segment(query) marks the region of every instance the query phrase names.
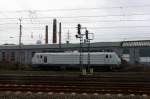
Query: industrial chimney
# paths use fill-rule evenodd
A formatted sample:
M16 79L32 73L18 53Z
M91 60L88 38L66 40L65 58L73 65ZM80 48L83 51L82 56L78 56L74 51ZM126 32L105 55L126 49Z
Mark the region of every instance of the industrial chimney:
M55 18L53 21L53 43L57 43L57 20Z
M48 25L46 25L45 30L45 44L48 44Z
M61 48L61 21L59 24L59 48Z

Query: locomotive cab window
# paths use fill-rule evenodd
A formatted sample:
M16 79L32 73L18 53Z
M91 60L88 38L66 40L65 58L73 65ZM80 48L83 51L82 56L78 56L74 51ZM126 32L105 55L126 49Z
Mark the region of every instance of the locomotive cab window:
M44 63L47 63L47 58L48 57L44 56Z

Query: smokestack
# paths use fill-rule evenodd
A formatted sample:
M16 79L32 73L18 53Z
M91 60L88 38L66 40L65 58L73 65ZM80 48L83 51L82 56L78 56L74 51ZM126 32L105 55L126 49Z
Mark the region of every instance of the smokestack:
M45 30L45 44L48 44L48 25L46 25Z
M61 21L59 24L59 46L61 49Z
M55 18L53 21L53 43L57 43L57 20Z

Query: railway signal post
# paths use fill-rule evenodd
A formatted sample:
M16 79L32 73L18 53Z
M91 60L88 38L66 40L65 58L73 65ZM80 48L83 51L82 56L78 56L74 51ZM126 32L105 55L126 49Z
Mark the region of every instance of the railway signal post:
M86 28L85 32L86 40L85 38L87 45L88 43L88 48L87 46L88 52L88 60L87 58L88 62L87 68L91 75L92 73L93 75L93 68L90 67L90 41L94 39L94 33L89 33L89 32ZM89 34L93 35L92 36L92 38L89 37Z
M80 59L79 59L82 73L82 75L86 75L86 69L83 65L83 54L82 56L83 46L82 48L83 44L83 36L86 35L81 33L81 28L82 30L81 24L78 24L77 27L77 33L76 38L79 38L80 40Z
M82 75L86 75L87 73L87 72L86 68L87 68L89 69L87 70L91 73L89 74L93 74L93 68L90 68L90 40L93 40L94 36L94 34L93 33L89 33L86 27L81 27L81 24L78 24L77 27L77 33L76 38L79 38L80 40L80 63L82 74ZM85 35L85 40L87 44L88 42L88 56L87 60L88 64L87 62L87 67L84 66L83 63L83 53L82 55L83 49L83 42L84 40L83 39ZM85 29L85 34L83 34L81 33L81 29ZM92 38L89 37L89 34L92 34Z

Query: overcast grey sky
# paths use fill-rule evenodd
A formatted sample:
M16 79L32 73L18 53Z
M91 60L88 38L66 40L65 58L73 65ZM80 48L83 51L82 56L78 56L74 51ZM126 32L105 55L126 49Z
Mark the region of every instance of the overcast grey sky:
M57 21L62 22L62 28L63 26L62 35L62 39L65 43L67 36L67 32L70 31L70 41L73 43L79 41L75 37L76 32L76 27L79 22L82 26L87 27L89 31L95 34L95 38L94 38L93 42L110 41L136 40L146 39L150 39L150 2L149 0L0 0L0 44L9 43L13 43L17 44L19 35L19 18L22 18L23 29L22 42L25 44L35 44L36 41L40 39L44 44L44 38L45 40L44 34L45 30L44 29L46 24L50 25L49 26L49 44L52 40L52 22L53 18L57 18Z

